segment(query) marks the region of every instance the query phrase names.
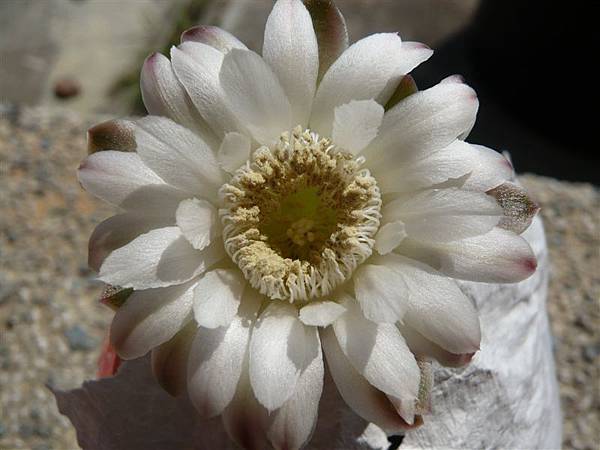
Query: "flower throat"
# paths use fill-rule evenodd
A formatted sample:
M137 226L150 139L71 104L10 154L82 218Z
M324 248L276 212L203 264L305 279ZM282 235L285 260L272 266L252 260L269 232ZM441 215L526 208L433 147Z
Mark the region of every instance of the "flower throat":
M231 180L220 189L228 208L222 217L224 228L224 240L226 251L242 271L252 286L273 299L287 299L291 301L308 301L326 295L350 277L357 266L370 256L374 242L373 238L379 226L381 199L375 180L366 169L361 169L362 161L345 152L336 149L328 139L321 139L315 134L297 127L291 135L283 132L276 146L259 148L248 163L236 171Z

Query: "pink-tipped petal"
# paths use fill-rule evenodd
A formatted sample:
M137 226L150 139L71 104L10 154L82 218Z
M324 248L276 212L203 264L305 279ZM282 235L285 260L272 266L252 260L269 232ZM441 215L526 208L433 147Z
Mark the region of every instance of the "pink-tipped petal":
M311 16L314 29L318 41L319 59L319 68L318 81L321 80L326 72L333 63L348 47L348 34L345 19L340 11L332 0L305 0L304 3Z
M339 345L334 332L331 328L321 329L321 338L328 368L342 398L354 412L367 421L374 423L389 434L402 432L410 427L400 416L386 395L370 384L353 366L343 352Z
M428 50L403 52L401 39L394 33L379 33L367 37L353 44L333 63L323 78L318 88L313 105L313 110L310 123L312 129L323 135L330 135L333 123L335 108L353 100L362 100L375 99L381 104L385 104L391 95L396 84L400 81L402 77L432 54ZM372 69L377 66L377 70Z
M144 103L149 114L167 117L199 134L204 140L214 143L216 138L192 102L181 83L178 81L170 61L163 55L159 53L153 53L146 59L142 68L140 79L141 92Z
M478 101L474 90L465 84L444 83L408 96L385 114L378 136L363 153L371 161L369 167L376 175L380 172L385 172L387 167L397 167L408 162L421 159L449 145L471 126L475 119L478 108Z
M406 284L406 296L405 305L406 311L405 322L425 336L447 350L454 353L463 353L474 352L479 348L481 336L478 314L470 299L465 296L454 281L424 264L396 254L391 254L376 258L375 262L389 268L396 276L402 278Z
M400 254L421 261L443 273L454 278L480 282L501 283L512 283L524 280L533 274L537 266L536 258L529 244L521 237L512 232L496 227L485 235L444 243L429 243L413 240L409 238L405 239L395 251Z

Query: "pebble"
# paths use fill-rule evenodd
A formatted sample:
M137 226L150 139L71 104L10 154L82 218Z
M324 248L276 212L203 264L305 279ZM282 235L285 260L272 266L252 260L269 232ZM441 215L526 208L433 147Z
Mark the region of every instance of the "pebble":
M86 351L91 350L96 348L97 344L96 340L89 336L84 329L79 326L80 325L76 325L65 331L65 335L70 349L74 351Z
M54 88L54 92L55 96L62 99L66 99L77 96L81 92L81 87L80 83L76 80L71 78L63 78L55 82Z

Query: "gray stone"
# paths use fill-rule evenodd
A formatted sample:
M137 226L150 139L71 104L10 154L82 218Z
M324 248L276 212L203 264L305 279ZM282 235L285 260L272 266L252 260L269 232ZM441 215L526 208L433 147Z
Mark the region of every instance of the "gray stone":
M96 340L89 336L83 328L78 325L76 325L65 331L65 335L70 349L74 351L88 351L96 348L97 344Z

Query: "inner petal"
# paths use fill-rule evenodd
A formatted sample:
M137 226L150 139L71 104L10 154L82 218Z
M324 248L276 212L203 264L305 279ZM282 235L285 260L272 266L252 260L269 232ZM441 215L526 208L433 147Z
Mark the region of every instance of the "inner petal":
M223 215L225 248L253 287L272 298L306 301L324 296L348 279L357 266L370 256L374 242L374 236L379 226L381 200L376 181L362 165L362 160L336 148L330 141L298 127L290 134L284 132L276 146L259 148L247 164L235 172L230 182L220 189L228 208Z

